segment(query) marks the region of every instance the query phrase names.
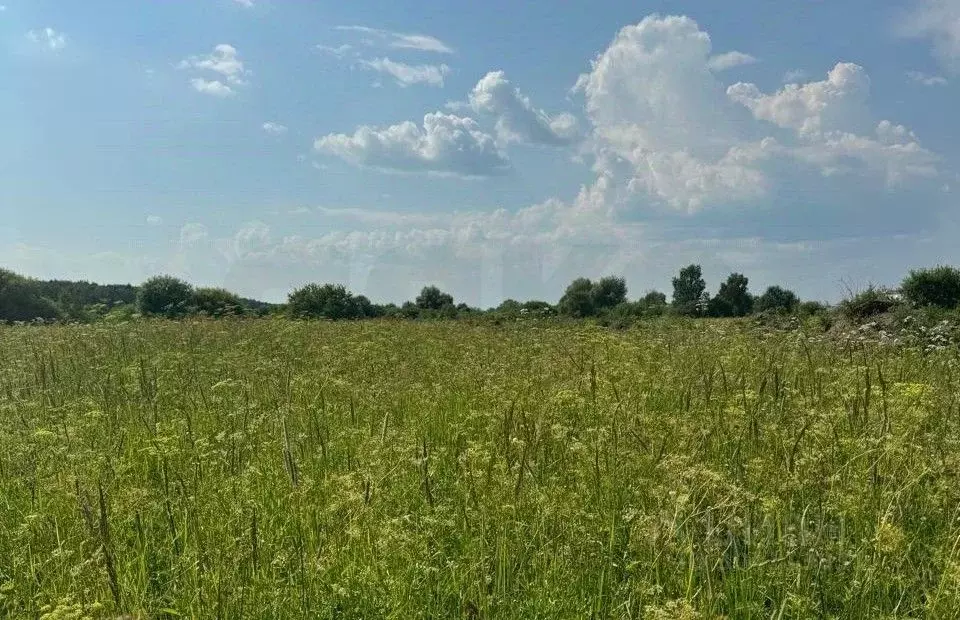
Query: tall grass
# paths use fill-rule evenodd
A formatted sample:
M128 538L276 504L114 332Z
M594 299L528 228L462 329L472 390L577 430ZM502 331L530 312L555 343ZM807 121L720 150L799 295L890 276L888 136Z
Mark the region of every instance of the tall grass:
M654 322L624 333L574 326L471 327L460 323L305 323L263 320L0 329L0 616L31 618L101 617L290 618L960 618L960 380L957 351L921 352L864 344L841 345L795 333L764 332L737 322Z

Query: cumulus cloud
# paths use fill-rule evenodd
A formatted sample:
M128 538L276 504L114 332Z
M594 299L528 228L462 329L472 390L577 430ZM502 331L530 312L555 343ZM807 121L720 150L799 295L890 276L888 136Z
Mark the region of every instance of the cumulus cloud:
M191 70L198 73L207 75L216 74L212 80L201 75L190 79L190 82L194 89L202 93L222 97L232 96L235 92L234 87L248 85L247 77L251 74L240 58L237 50L231 44L218 44L210 54L203 56L193 56L183 60L178 65L179 69Z
M829 72L826 80L799 85L791 84L772 94L764 94L753 84L737 83L727 89L728 96L751 110L756 118L772 122L781 127L793 129L804 135L812 135L841 128L844 124L867 116L866 102L869 94L870 81L863 67L852 63L839 63Z
M709 57L708 66L711 70L718 71L723 71L738 66L753 64L757 63L758 59L748 54L737 51L733 51Z
M316 150L338 157L352 164L399 172L421 172L468 177L478 177L496 175L505 172L509 166L506 156L498 149L492 136L482 131L473 119L435 112L425 115L422 126L409 121L383 128L361 126L352 135L332 134L316 139L314 146Z
M337 26L336 30L355 33L363 37L362 42L369 46L377 46L398 49L445 54L451 54L455 51L447 44L435 37L421 34L409 34L357 25L349 25L347 26Z
M359 61L362 67L391 76L402 87L418 84L424 84L443 87L445 76L449 74L450 69L446 64L434 65L427 64L413 65L395 61L385 57L371 60L365 60Z
M271 121L267 121L269 122L264 122L261 126L262 130L269 134L277 136L285 134L288 130L287 127L279 123Z
M952 71L960 71L960 0L921 0L915 4L913 11L906 16L900 26L901 32L908 36L929 39L932 43L935 56L940 60L944 67Z
M925 86L945 86L948 82L944 77L937 75L930 75L917 71L908 71L906 75L909 81Z
M38 30L29 30L26 36L29 40L38 45L52 52L57 52L63 49L67 43L67 39L64 34L48 27Z
M587 115L593 126L592 140L598 178L607 183L607 199L628 209L652 202L690 213L711 207L731 208L760 203L787 188L804 188L806 199L819 201L818 190L835 197L837 187L823 181L823 177L874 176L892 184L936 175L936 157L921 147L913 134L902 134L892 142L868 108L870 82L863 67L850 63L838 63L822 81L788 85L773 93L764 93L754 84L737 83L725 89L711 70L711 37L688 17L650 17L621 30L607 49L594 60L591 72L580 77L575 88L585 96Z
M191 78L190 83L193 88L198 92L218 97L230 97L235 95L235 91L228 85L218 80L207 80L203 78Z
M580 132L576 118L568 113L562 113L552 116L534 106L528 98L506 78L503 71L494 71L486 74L475 86L469 95L468 106L478 114L490 115L496 119L496 130L499 142L504 145L515 142L539 145L559 146L571 144L579 138Z

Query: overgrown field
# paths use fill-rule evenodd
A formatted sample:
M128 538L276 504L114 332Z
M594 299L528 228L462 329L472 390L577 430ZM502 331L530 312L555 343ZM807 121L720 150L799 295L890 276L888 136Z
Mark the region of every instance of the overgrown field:
M767 332L739 322L652 322L622 333L584 326L469 326L463 323L334 323L252 320L246 321L0 328L0 617L25 618L716 618L960 618L960 370L956 348L928 352L867 343L839 344L799 332Z

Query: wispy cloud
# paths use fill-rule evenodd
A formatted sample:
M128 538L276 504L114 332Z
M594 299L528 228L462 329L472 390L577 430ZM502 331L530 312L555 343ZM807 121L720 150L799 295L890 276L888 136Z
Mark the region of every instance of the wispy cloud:
M455 53L453 49L438 38L428 35L403 33L357 25L344 25L335 27L337 31L352 32L365 36L363 43L369 46L384 46L389 48L413 50L424 52L447 54Z
M242 6L246 8L254 8L256 0L234 0L235 3Z
M948 82L944 77L937 75L930 75L917 71L908 71L906 74L907 78L912 82L925 86L945 86Z
M945 69L960 73L960 0L919 0L915 5L913 12L909 14L900 26L901 35L928 39L932 43L933 51Z
M738 66L758 63L758 59L751 55L738 51L732 51L710 57L707 64L710 69L714 71L723 71Z
M343 44L339 46L316 45L316 49L324 53L334 56L338 58L342 58L354 51L354 47L349 44Z
M273 135L281 135L285 134L288 130L288 128L282 124L271 121L263 123L261 127L266 133Z
M382 73L392 76L398 84L404 87L417 84L424 84L443 87L444 79L451 69L445 64L435 65L426 64L422 65L412 65L395 61L385 57L371 60L364 60L360 61L361 66Z
M783 83L795 83L802 80L806 79L807 74L804 70L800 69L791 69L786 72L783 77L782 80Z
M26 35L29 40L36 44L41 46L50 51L56 52L61 50L67 45L67 37L62 33L57 31L50 27L48 27L38 30L30 30Z

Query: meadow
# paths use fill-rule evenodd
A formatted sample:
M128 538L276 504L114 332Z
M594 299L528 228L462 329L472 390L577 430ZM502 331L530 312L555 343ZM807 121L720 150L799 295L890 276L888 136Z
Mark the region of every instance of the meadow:
M0 618L651 618L960 618L960 369L956 347L930 351L855 340L839 341L801 329L775 331L737 320L651 320L621 332L583 324L523 322L498 326L447 322L309 322L263 319L0 327Z

